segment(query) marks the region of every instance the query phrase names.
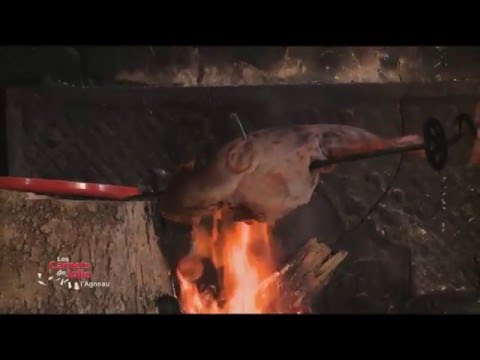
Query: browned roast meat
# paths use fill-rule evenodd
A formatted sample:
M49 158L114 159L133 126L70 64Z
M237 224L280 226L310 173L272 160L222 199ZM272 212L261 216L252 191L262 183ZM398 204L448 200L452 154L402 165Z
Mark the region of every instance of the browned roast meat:
M289 128L275 128L256 131L248 135L248 139L238 138L224 146L210 163L202 169L196 171L193 166L182 168L173 178L164 200L164 216L175 221L188 222L217 210L223 210L231 213L238 220L255 220L265 222L274 222L301 205L308 203L319 180L320 173L334 170L332 166L310 170L311 161L325 159L331 156L338 156L380 149L396 145L418 144L422 140L417 134L390 140L383 139L362 129L343 125L318 124L296 126Z

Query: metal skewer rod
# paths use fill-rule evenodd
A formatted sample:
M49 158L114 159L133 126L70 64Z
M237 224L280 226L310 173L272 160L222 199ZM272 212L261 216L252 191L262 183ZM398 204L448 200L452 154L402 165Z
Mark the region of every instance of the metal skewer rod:
M322 160L314 160L310 165L310 170L312 170L326 166L339 163L356 161L368 158L380 157L381 156L413 151L420 150L424 150L427 146L423 143L420 144L412 145L395 147L379 150L337 157L334 157ZM458 134L447 140L447 145L449 146L454 144L460 140L462 136L461 134Z

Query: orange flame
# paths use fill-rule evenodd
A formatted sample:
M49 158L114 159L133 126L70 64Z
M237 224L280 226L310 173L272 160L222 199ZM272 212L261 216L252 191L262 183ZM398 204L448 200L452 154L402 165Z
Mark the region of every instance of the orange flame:
M220 296L216 300L211 291L200 291L195 283L188 278L177 268L177 272L181 289L180 298L183 312L194 314L259 314L267 312L277 294L274 286L262 287L263 281L271 276L275 270L271 257L268 228L266 224L255 223L251 224L241 223L236 223L226 227L224 223L219 231L219 219L215 218L211 235L199 226L194 226L192 233L197 255L211 260L217 271L222 276Z

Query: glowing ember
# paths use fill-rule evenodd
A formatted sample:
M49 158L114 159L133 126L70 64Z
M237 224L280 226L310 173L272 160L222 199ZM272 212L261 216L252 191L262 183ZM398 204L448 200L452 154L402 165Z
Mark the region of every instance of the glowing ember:
M197 279L199 275L192 276L192 261L186 262L182 260L177 272L181 289L181 304L184 312L194 314L226 314L231 313L238 314L242 313L257 314L266 313L276 296L276 287L272 286L268 287L262 286L262 282L274 273L275 269L272 262L270 254L269 237L267 225L258 223L249 224L243 223L230 224L227 228L224 223L219 231L218 219L215 219L211 235L200 226L194 226L193 234L197 256L210 259L222 279L220 283L221 287L220 295L216 298L211 290L200 291L193 279ZM202 268L196 265L195 269Z

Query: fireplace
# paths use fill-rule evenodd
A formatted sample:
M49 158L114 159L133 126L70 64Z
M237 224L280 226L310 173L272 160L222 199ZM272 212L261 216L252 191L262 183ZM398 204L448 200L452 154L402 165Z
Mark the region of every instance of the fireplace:
M64 224L80 221L79 225L61 227L67 235L96 220L89 234L94 238L106 237L102 230L134 224L142 245L141 257L156 252L152 245L153 236L164 260L155 254L155 261L166 263L161 269L149 268L149 272L162 279L162 288L170 288L161 302L160 312L174 311L215 314L246 313L388 313L448 311L450 303L474 301L478 290L480 222L477 215L480 211L480 169L461 160L469 144L460 142L449 149L447 165L439 171L432 169L425 158L395 154L336 165L334 171L322 172L310 200L271 223L247 216L237 219L215 212L187 224L161 216L166 206L162 197L99 204L93 199L67 199L73 202L56 206L56 198L45 200L31 216L36 217L43 211L80 213L74 220L67 216ZM457 132L455 117L462 113L473 114L480 95L475 82L402 83L379 80L373 83L360 79L357 83L321 84L245 83L202 86L147 86L118 84L82 87L61 84L9 87L6 92L8 176L79 181L135 187L162 192L169 188L171 174L194 159L196 167L203 168L230 142L267 128L293 128L300 125L331 124L357 127L387 139L422 133L423 122L432 117L439 119L448 136ZM121 260L122 247L111 246L118 252L118 266L132 277L147 278L144 266ZM92 256L83 245L69 249L79 257ZM28 235L52 237L39 226L28 231ZM31 209L30 205L12 205L16 200L8 200L8 209ZM439 299L443 309L431 308L430 298ZM145 231L140 231L137 221L152 221ZM20 223L16 218L4 223L5 228ZM111 312L122 312L121 300ZM149 290L141 295L142 299L155 295ZM84 300L86 304L94 298L94 290ZM135 306L127 307L129 312L135 312ZM213 77L211 69L203 75ZM90 312L85 304L81 311ZM123 72L122 79L131 78Z

